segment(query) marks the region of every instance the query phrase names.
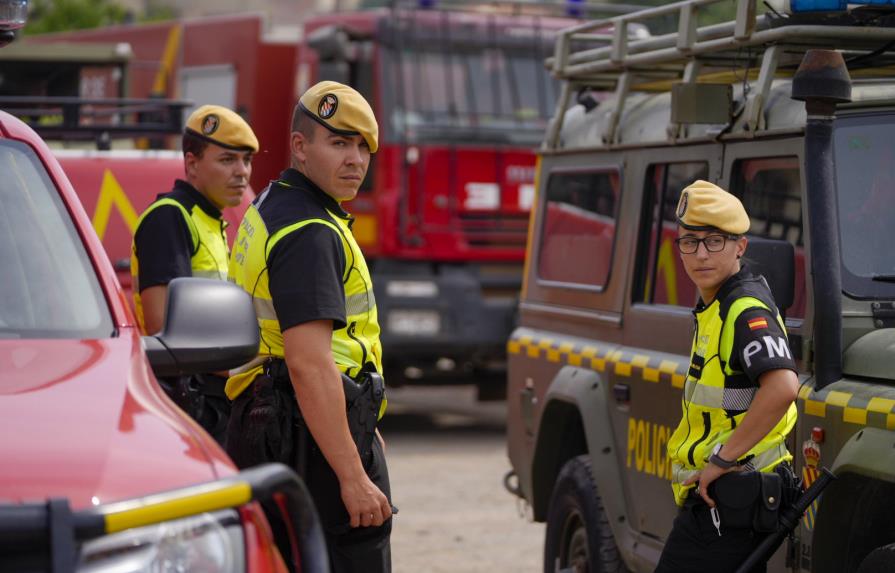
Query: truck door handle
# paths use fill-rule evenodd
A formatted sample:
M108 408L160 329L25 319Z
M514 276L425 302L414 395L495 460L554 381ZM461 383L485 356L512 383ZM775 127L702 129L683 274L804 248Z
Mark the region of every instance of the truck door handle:
M616 402L622 404L626 404L630 402L630 388L628 384L618 383L613 385L613 394Z

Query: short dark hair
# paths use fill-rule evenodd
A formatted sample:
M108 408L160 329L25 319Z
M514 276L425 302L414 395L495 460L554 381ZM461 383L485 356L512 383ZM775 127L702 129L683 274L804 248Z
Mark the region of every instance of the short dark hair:
M201 158L204 152L209 145L209 142L205 139L189 131L185 131L182 140L182 151L185 157L187 153L191 153L198 158Z
M292 118L291 131L302 133L306 139L312 142L315 130L314 125L314 120L308 116L308 114L302 110L300 102L294 108Z

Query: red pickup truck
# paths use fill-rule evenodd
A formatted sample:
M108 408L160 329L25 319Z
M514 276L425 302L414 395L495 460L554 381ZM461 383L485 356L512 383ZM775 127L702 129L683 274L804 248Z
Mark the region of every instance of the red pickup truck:
M226 369L247 361L257 353L258 336L252 303L240 289L221 281L187 278L171 282L165 329L156 336L141 337L126 297L103 246L61 165L31 127L0 110L0 398L0 461L0 571L138 571L151 570L276 572L289 570L273 541L260 501L267 501L279 509L295 533L297 551L287 558L296 571L328 571L323 537L312 503L299 479L286 466L272 465L239 472L218 445L162 393L154 377ZM211 312L210 308L228 307L229 313Z

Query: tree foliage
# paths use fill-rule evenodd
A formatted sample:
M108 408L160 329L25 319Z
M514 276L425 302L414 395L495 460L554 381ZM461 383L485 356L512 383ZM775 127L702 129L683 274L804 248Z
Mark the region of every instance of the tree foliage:
M26 34L34 34L92 28L126 22L128 15L127 10L112 0L32 0L28 21L25 28Z

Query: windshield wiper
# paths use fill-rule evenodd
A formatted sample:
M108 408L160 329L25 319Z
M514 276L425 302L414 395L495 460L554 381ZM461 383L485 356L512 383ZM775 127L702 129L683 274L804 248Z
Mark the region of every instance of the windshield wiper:
M890 282L895 282L895 274L876 274L871 276L871 280L877 281Z

